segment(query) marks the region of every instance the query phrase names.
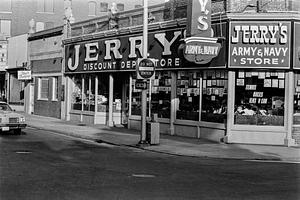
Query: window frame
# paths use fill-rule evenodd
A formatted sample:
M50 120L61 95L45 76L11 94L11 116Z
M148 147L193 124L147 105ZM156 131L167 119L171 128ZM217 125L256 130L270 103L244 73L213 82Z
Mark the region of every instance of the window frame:
M107 12L108 12L109 8L108 7L108 3L106 2L100 2L100 12L99 10L100 13Z
M3 2L8 3L7 6L7 8L10 8L7 10L0 10L0 13L12 13L12 0L7 0ZM3 6L2 4L1 8Z
M58 92L59 94L58 85L58 77L52 77L52 96L51 100L54 101L58 101Z
M89 1L88 4L88 16L96 16L97 10L97 3L94 1ZM90 6L93 5L94 5L94 10L92 14L91 10L92 11Z
M45 101L49 100L49 78L47 77L42 77L38 78L38 100L47 100ZM42 82L43 80L47 80L47 85L48 83L47 90L47 97L42 97Z
M36 13L54 14L54 6L55 8L54 0L39 0L35 2L37 3L36 6L37 6L36 9ZM52 9L50 10L47 9L47 5L50 3L51 3Z
M11 35L11 28L12 30L11 22L13 21L6 19L1 19L0 22L0 32L6 34L8 34L6 35L10 37ZM9 33L3 32L2 29L2 22L9 22Z

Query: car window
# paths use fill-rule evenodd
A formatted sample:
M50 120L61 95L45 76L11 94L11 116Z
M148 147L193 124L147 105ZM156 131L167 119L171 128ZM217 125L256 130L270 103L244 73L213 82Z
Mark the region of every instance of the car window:
M10 105L4 104L0 104L0 111L12 111L12 109L8 106Z

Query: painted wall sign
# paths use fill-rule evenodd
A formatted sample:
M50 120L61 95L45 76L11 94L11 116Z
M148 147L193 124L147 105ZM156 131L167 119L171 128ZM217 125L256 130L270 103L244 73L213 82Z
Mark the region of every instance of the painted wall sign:
M281 21L256 21L238 22L232 21L234 22L230 22L229 45L229 67L234 68L239 68L243 67L250 68L290 68L290 48L291 26L291 22Z
M185 44L183 48L184 56L188 61L193 62L197 64L205 64L210 62L213 58L217 57L221 48L221 44L217 42L217 38L204 38L203 40L199 37L191 37L185 39Z
M293 58L294 68L296 69L300 69L300 42L299 38L300 32L300 22L295 22L294 25L294 54L293 56L294 60Z
M189 0L188 4L187 13L188 13L187 20L187 37L194 36L206 37L210 37L212 36L211 25L211 0Z
M65 49L66 60L65 67L65 73L102 71L122 71L135 70L137 64L137 58L141 58L143 50L142 47L142 35L137 35L129 36L125 36L95 40L88 41L75 44L67 45ZM155 64L157 68L180 68L182 61L179 57L177 51L181 38L182 30L169 31L152 33L148 34L149 39L148 56L155 59Z

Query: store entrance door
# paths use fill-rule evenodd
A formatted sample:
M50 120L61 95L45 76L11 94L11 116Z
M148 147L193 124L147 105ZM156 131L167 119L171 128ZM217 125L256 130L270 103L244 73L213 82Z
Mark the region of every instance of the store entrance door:
M119 73L114 73L114 87L113 108L113 116L115 125L121 125L125 127L127 127L129 113L128 115L129 107L129 79L130 73L124 72L117 72Z

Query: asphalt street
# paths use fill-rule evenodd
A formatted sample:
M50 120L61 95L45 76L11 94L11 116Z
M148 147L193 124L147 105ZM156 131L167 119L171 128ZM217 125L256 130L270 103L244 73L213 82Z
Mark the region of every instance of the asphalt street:
M293 163L261 162L252 162L244 160L216 159L177 156L151 152L135 148L123 147L89 141L57 134L52 132L28 128L20 135L0 134L0 200L45 200L67 199L78 200L99 199L103 200L126 199L130 200L151 199L185 199L195 199L199 200L206 199L237 199L274 200L278 199L293 200L300 199L300 177L299 164Z

